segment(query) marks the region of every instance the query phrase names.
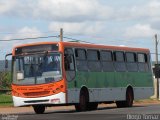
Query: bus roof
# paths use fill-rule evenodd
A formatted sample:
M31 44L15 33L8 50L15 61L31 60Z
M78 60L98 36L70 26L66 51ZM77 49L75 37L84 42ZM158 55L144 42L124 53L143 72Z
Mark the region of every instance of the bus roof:
M145 52L149 53L149 49L145 48L136 48L134 47L120 46L104 45L94 44L87 43L71 42L35 42L37 43L24 44L17 46L13 48L15 50L16 48L30 46L40 45L47 44L57 44L61 45L60 44L65 47L65 46L68 47L66 46L70 47L83 48L98 49L111 50L126 51L130 51L141 52Z
M126 51L130 51L145 52L149 52L149 49L145 48L139 48L131 47L123 46L119 46L105 45L96 44L92 44L84 43L86 44L82 43L68 42L63 42L63 45L66 46L70 46L82 48L88 48L95 49L93 48L97 49L112 50Z

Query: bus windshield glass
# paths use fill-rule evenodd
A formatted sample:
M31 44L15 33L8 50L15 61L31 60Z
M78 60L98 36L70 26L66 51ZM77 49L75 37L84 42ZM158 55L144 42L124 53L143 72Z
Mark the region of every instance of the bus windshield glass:
M43 54L39 54L23 56L17 56L13 58L13 82L14 84L23 85L38 84L42 84L47 83L54 82L58 81L62 79L61 54L59 53L47 53Z

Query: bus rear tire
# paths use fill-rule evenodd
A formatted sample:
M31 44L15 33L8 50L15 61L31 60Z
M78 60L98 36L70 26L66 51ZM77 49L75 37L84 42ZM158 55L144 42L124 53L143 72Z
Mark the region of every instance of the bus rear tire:
M37 105L33 106L33 108L36 114L43 114L45 110L45 106L41 105Z
M89 96L85 90L82 90L80 93L80 98L79 103L75 105L75 107L76 111L81 112L79 111L84 111L88 110Z
M126 96L125 106L128 107L132 107L133 106L133 102L134 98L133 91L130 87L127 91Z
M127 88L126 96L126 100L124 101L116 101L116 104L118 108L127 107L132 107L133 106L133 102L134 98L133 91L130 87L128 90Z

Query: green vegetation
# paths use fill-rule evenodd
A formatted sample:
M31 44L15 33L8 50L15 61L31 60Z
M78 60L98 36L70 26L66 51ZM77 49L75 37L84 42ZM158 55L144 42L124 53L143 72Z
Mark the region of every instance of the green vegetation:
M1 93L0 94L0 106L13 106L12 97L12 96L7 94Z
M13 106L12 97L10 91L7 91L11 89L11 72L0 72L0 106Z
M11 88L11 72L0 72L0 90L9 89Z

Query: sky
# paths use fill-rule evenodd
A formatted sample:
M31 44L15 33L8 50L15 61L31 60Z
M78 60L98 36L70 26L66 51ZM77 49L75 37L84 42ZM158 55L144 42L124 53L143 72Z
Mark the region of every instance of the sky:
M60 28L63 28L64 36L88 42L97 44L125 46L149 48L152 54L154 51L154 35L158 33L158 37L160 40L160 0L0 0L0 60L4 59L6 54L12 52L12 48L17 45L21 44L37 42L44 41L59 41L59 38L35 39L31 40L19 41L6 41L12 39L16 39L36 37L47 36L55 36L59 35ZM64 39L64 41L69 41L68 39ZM154 60L154 55L152 55L152 59ZM160 54L160 47L159 52Z

